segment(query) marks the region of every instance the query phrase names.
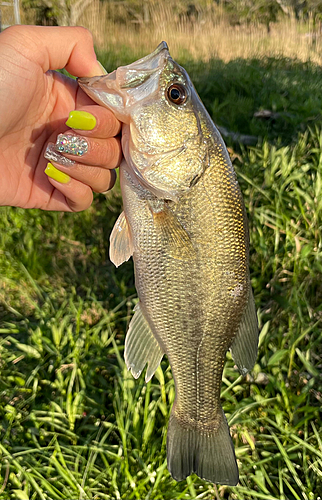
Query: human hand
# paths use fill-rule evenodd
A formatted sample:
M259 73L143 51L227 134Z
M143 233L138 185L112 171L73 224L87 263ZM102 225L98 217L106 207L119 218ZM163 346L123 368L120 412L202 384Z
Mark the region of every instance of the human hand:
M47 210L80 211L89 207L93 198L93 191L104 192L113 186L115 179L115 168L121 160L121 148L119 139L115 137L120 131L120 124L111 112L95 104L79 87L76 81L53 70L64 68L72 75L82 77L102 74L102 69L96 59L91 34L83 28L74 27L13 26L0 33L0 162L1 176L0 205L8 205L26 208L39 208ZM55 164L64 177L49 166L46 176L45 170L47 162L43 156L48 142L56 142L57 134L65 134L68 128L64 123L72 110L73 117L70 127L79 129L67 132L84 138L81 156L66 156L76 162L70 166L62 166ZM85 120L91 129L83 132L80 119ZM83 114L78 111L85 111L91 115ZM49 175L56 176L57 181Z

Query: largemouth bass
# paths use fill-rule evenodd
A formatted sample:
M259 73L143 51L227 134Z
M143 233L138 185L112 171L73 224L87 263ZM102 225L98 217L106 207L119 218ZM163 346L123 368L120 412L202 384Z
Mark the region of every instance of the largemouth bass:
M96 102L110 109L123 122L122 143L125 159L119 169L124 209L113 229L110 240L110 257L117 267L133 255L136 287L139 298L125 341L125 360L134 377L138 378L147 363L146 382L152 377L165 353L168 357L174 378L176 394L169 422L167 441L168 468L174 479L181 480L194 472L200 477L216 483L236 485L238 481L238 469L227 422L220 403L221 382L226 352L230 349L235 362L243 375L254 366L257 353L258 331L256 312L250 283L248 259L248 230L246 213L235 173L222 138L203 105L186 71L171 58L166 43L162 42L153 53L127 66L121 67L108 75L79 80L80 87Z

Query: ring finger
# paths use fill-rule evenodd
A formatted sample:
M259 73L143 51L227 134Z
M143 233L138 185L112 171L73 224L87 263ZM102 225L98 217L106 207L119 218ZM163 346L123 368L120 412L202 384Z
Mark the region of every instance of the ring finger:
M71 132L68 132L58 135L54 149L63 156L79 163L87 165L95 165L111 169L119 166L122 156L121 152L120 139L117 137L113 137L106 139L101 139L86 137Z

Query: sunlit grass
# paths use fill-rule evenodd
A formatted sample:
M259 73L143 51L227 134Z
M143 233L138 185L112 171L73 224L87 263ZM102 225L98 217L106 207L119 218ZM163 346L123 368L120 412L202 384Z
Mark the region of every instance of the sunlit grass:
M175 12L174 5L170 2L149 2L150 22L146 24L130 21L125 7L117 16L113 16L109 4L104 2L94 1L79 19L79 23L92 31L97 49L102 51L113 52L122 56L128 52L127 47L131 47L131 51L134 55L150 53L163 39L167 42L174 58L180 58L184 54L188 54L193 60L207 62L214 58L218 58L226 62L239 58L256 58L268 56L296 58L304 62L309 60L321 65L321 58L322 40L311 17L300 21L292 17L285 17L270 26L272 31L268 34L264 25L252 23L232 26L229 22L224 12L213 4L213 9L203 11L199 19L193 22L185 16L179 17Z
M166 427L174 395L174 384L166 358L148 385L142 377L135 381L126 369L123 359L124 337L136 300L131 262L115 270L108 258L108 236L122 205L118 188L107 198L97 196L92 207L82 214L61 214L5 208L0 210L0 319L0 499L58 499L153 499L317 500L322 491L322 435L321 412L322 390L322 301L321 282L322 260L322 198L321 194L322 154L320 69L310 64L278 59L232 61L227 65L217 59L202 65L183 53L180 60L190 72L201 96L219 126L258 137L258 145L251 148L229 144L249 216L251 243L251 275L260 324L262 328L258 360L252 373L242 379L229 356L223 376L222 403L230 425L240 470L240 484L234 488L212 485L193 476L179 484L172 480L166 468ZM101 53L100 58L110 71L123 62L130 62L135 56L128 50L123 54ZM252 115L260 109L269 109L280 114L263 122Z

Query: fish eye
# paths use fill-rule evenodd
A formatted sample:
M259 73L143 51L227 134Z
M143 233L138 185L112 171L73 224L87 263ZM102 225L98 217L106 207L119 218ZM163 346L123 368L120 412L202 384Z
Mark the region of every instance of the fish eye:
M170 101L178 105L182 104L186 101L187 97L187 92L185 88L182 84L176 83L171 85L170 85L167 90L167 96Z

